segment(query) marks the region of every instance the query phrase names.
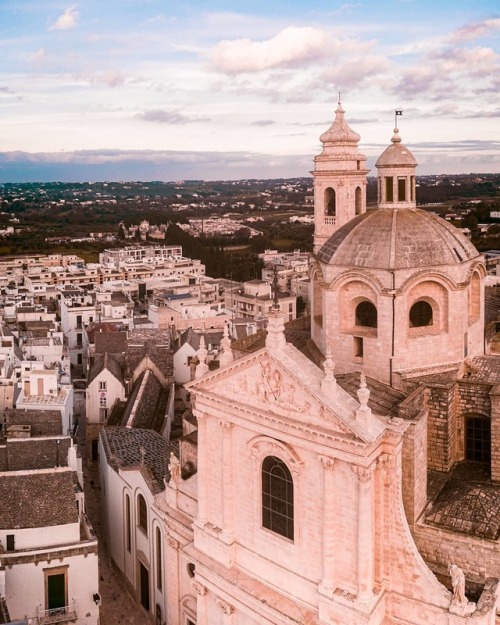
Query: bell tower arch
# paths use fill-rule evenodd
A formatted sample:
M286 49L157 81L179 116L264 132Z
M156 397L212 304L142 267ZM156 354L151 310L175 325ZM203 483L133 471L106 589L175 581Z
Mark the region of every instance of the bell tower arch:
M345 120L344 114L339 95L339 100L333 125L319 138L323 145L323 150L321 154L315 157L313 174L314 186L314 207L315 221L314 250L316 253L335 231L354 217L366 211L366 177L369 170L366 169L366 157L358 151L358 143L361 137L351 129Z

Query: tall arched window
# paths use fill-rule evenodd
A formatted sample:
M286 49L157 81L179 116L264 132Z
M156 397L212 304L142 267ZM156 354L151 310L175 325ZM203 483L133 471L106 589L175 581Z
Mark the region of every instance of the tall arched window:
M313 281L313 302L312 310L313 318L316 324L321 328L323 325L323 313L322 309L323 305L323 297L322 288L319 282L317 275L315 275Z
M357 187L355 191L355 214L357 215L361 214L362 210L362 191L360 187Z
M292 541L294 537L294 504L293 481L291 474L285 463L275 456L269 456L264 459L262 466L262 526Z
M162 589L162 538L160 529L157 527L155 532L156 548L156 579L157 589L161 591Z
M357 326L361 326L373 328L377 328L377 310L374 304L368 301L362 301L357 305L355 313L355 323Z
M409 317L409 327L416 327L433 326L433 313L432 306L427 302L423 300L419 300L413 304L410 310Z
M147 505L145 499L140 493L137 498L138 514L138 525L147 535L148 531L148 518Z
M125 513L126 535L126 547L128 552L132 551L131 550L131 513L130 498L128 494L125 494Z
M325 190L325 211L326 215L331 216L336 216L336 195L335 190L330 187Z

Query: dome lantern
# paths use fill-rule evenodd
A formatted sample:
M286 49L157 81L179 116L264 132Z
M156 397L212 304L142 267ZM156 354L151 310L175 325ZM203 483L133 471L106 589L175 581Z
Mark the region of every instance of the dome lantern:
M415 173L417 162L410 150L403 144L396 126L390 145L381 155L375 164L378 170L378 208L415 208L416 204L415 189Z

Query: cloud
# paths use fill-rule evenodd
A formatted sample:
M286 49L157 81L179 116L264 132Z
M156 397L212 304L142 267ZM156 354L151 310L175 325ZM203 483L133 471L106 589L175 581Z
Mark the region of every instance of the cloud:
M279 67L284 68L304 66L323 58L331 52L330 40L325 30L309 27L287 27L272 38L265 41L253 41L249 39L239 39L222 41L213 48L209 54L212 68L218 71L229 74L250 73Z
M339 12L348 12L362 7L362 3L345 3L338 8Z
M464 41L477 39L485 37L498 30L500 30L500 18L493 18L470 24L462 27L453 32L449 39L450 43L459 43Z
M34 52L28 55L28 61L33 64L36 65L44 63L47 58L47 54L45 49L42 47L40 48Z
M252 126L265 127L273 125L277 122L268 119L264 119L262 120L257 120L251 123Z
M494 92L496 87L495 82L500 72L500 56L495 51L488 47L480 47L464 48L455 47L437 50L417 60L416 64L402 73L401 80L390 88L389 92L395 94L404 93L407 98L416 98L424 95L431 100L438 100L442 98L448 100L461 94L462 100L470 94L477 95L478 92ZM463 89L467 84L467 92Z
M343 88L344 89L348 87L352 88L361 86L367 79L371 79L378 74L383 73L388 70L391 64L385 57L379 56L367 56L348 60L341 64L332 65L324 70L320 78L320 83L323 81Z
M500 70L499 64L500 56L488 47L475 47L473 48L459 48L447 49L431 56L431 59L438 63L438 69L444 74L449 74L453 72L463 72L471 76L484 76L488 77L491 73Z
M74 75L75 80L87 82L93 85L103 84L111 88L119 87L127 83L127 77L120 71L116 69L112 69L97 73L85 72Z
M483 110L470 111L459 114L458 117L464 119L483 119L496 118L500 118L500 108L497 108L494 110L487 111Z
M77 21L79 16L79 12L74 5L66 9L63 14L59 16L55 22L51 25L50 30L68 30L73 28L77 25Z
M147 122L151 122L174 125L181 125L190 123L205 122L212 121L207 117L189 117L175 110L163 110L158 109L154 110L148 110L142 113L135 115L135 117Z

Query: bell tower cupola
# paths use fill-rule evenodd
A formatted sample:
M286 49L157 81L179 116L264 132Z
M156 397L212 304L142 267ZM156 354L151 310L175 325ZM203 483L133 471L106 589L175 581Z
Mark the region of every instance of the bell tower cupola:
M378 208L394 209L399 208L416 208L415 187L415 174L417 162L410 150L402 143L398 128L396 127L390 144L375 163L378 170Z
M366 169L366 157L357 150L360 136L350 128L345 120L344 114L339 95L339 99L334 121L330 128L319 137L324 147L322 153L315 157L313 174L314 184L314 206L315 220L314 251L317 252L336 230L356 216L366 211L366 177L369 170Z

